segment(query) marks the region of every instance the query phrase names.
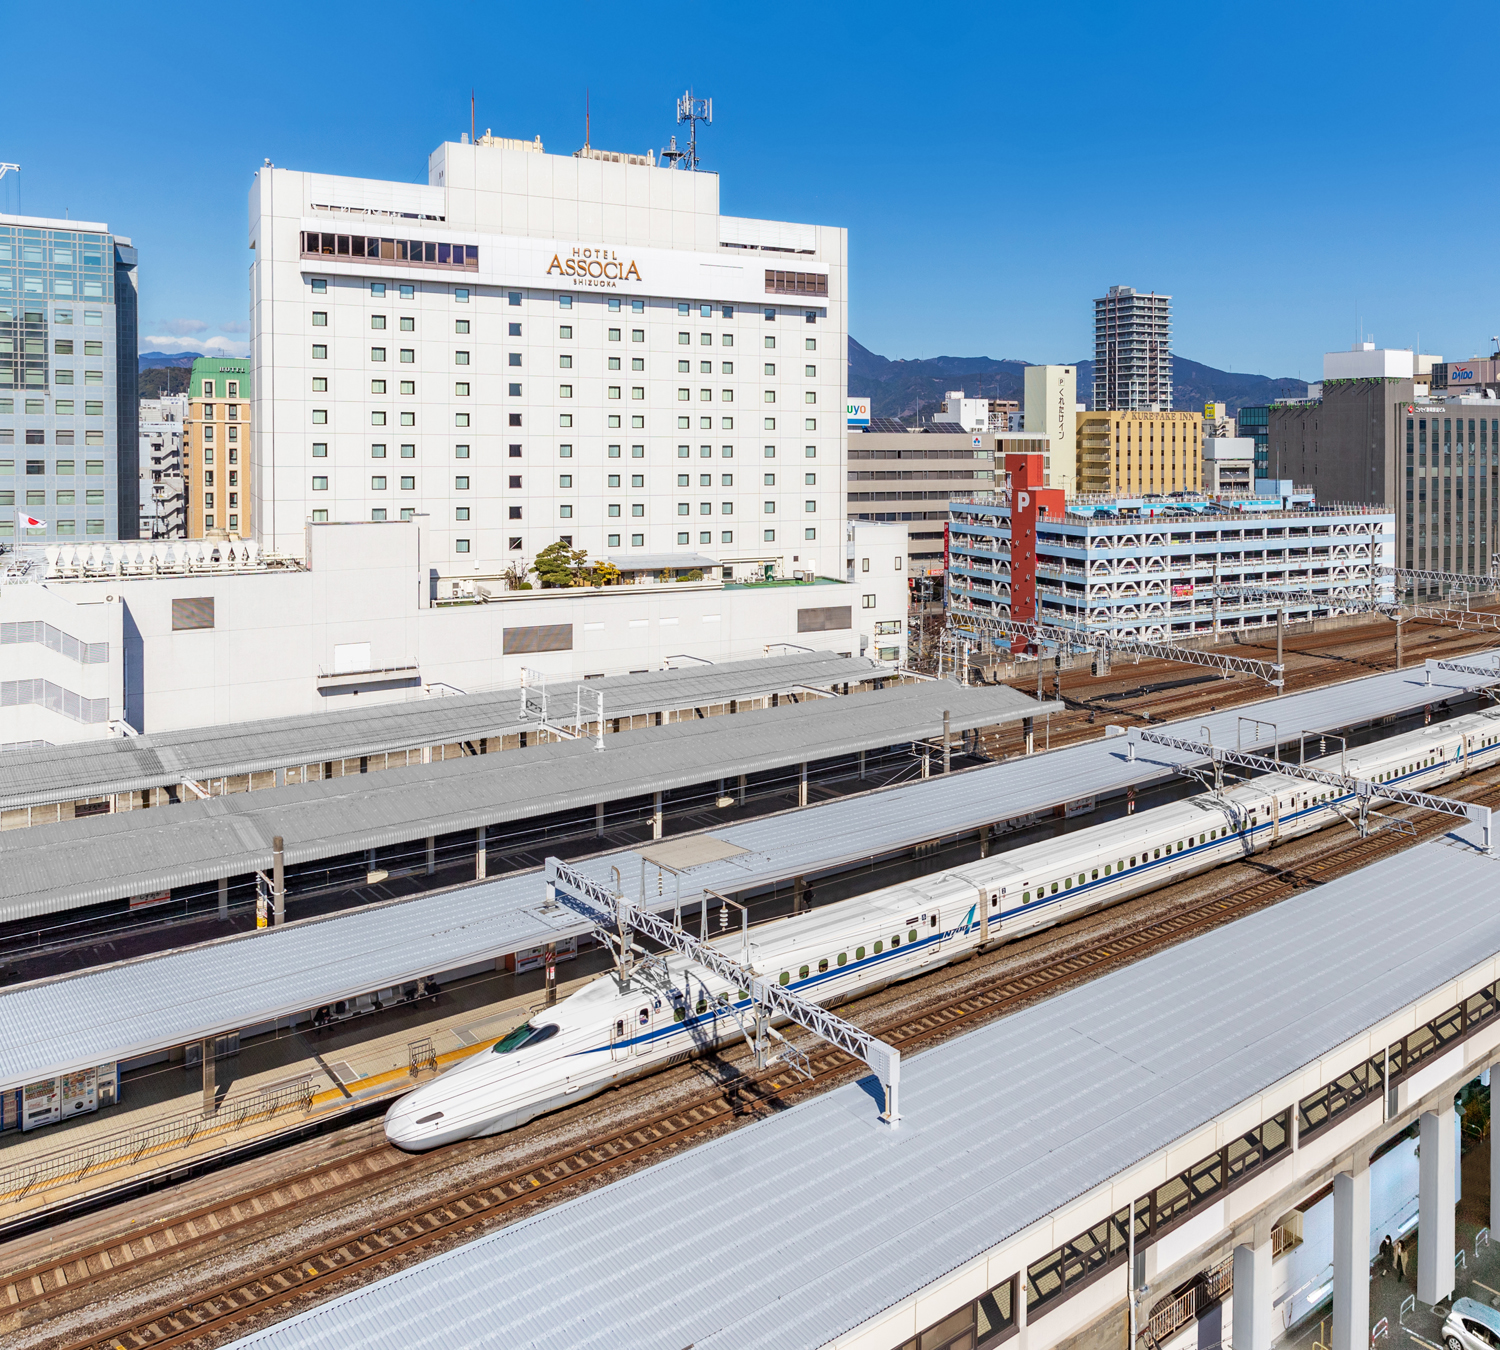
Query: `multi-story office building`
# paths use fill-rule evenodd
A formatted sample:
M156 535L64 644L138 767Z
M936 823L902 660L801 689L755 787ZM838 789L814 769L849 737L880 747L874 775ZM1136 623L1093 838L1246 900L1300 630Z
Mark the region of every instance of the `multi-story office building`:
M1432 398L1394 404L1392 414L1404 463L1404 567L1491 576L1494 554L1500 550L1500 407L1492 397L1462 396L1439 400Z
M1446 398L1425 392L1442 359L1401 349L1378 349L1366 342L1349 351L1326 353L1323 380L1310 400L1271 405L1266 421L1270 474L1310 485L1319 496L1402 508L1401 567L1486 574L1500 532L1496 498L1500 456L1496 448L1496 418L1482 415L1496 408L1494 401L1454 394Z
M944 541L950 498L995 491L995 456L1013 448L1043 451L1050 445L1046 438L1024 433L993 434L902 428L894 419L876 418L871 429L860 432L850 428L848 455L848 512L855 521L901 522L907 525L907 554L912 578L930 578L934 585L914 588L936 603L941 601L941 581L944 574Z
M968 433L979 432L1001 433L1019 430L1018 422L1021 406L1018 401L966 397L963 391L948 391L931 420L933 424L956 424Z
M1255 486L1255 448L1253 439L1230 436L1206 436L1203 443L1202 490L1210 496L1250 496Z
M546 156L540 143L486 139L480 144L446 142L431 153L426 184L356 179L265 167L251 189L253 434L251 519L258 540L273 551L300 551L307 521L425 518L429 564L439 575L498 576L562 539L629 570L707 556L738 576L844 573L847 232L833 227L722 216L717 175L658 167L647 157L590 151Z
M136 252L128 239L110 234L108 224L0 214L0 541L138 537L139 527ZM17 528L18 509L42 525Z
M183 480L183 437L188 414L188 396L181 394L139 400L140 537L148 539L185 538L185 504Z
M250 443L252 399L249 363L246 359L199 358L194 361L189 382L189 408L183 455L186 529L188 538L222 537L251 538L253 522Z
M1197 491L1201 485L1202 451L1202 415L1196 412L1117 411L1078 413L1076 424L1078 492L1087 495L1160 495Z
M1214 583L1255 583L1331 593L1328 605L1288 605L1289 619L1345 612L1332 592L1341 587L1372 585L1387 597L1391 588L1374 570L1396 557L1395 514L1382 507L1326 505L1287 511L1280 498L1154 502L1138 498L1096 504L1064 503L1056 490L1042 489L954 503L949 542L949 609L957 617L1017 618L1154 637L1184 636L1275 622L1276 606L1262 598L1214 600ZM1014 455L1005 457L1006 472L1020 485L1037 482L1041 466ZM1013 543L1012 497L1017 501L1018 542Z
M1235 415L1236 434L1240 437L1251 439L1254 444L1254 477L1267 478L1270 474L1269 437L1269 405L1241 407Z
M1172 365L1170 349L1170 296L1137 292L1131 287L1111 286L1105 296L1095 300L1095 357L1092 408L1096 411L1111 410L1171 411L1172 404Z

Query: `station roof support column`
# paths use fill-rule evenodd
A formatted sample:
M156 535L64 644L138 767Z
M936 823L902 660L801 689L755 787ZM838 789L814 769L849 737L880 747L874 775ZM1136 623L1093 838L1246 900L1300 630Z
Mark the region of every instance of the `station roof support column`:
M1334 1231L1333 1238L1333 1318L1331 1350L1369 1350L1370 1263L1370 1174L1367 1162L1362 1157L1355 1171L1336 1173L1333 1182Z
M1455 1213L1455 1140L1454 1109L1451 1096L1434 1110L1425 1112L1420 1117L1419 1165L1419 1240L1417 1256L1417 1299L1431 1306L1452 1295L1455 1287L1454 1262L1456 1250Z

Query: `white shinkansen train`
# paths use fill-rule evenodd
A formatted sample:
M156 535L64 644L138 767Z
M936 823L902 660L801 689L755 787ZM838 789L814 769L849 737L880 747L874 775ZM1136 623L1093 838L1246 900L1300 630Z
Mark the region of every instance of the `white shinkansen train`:
M749 962L756 972L777 972L780 983L825 1006L922 973L970 954L982 944L980 907L988 909L988 943L995 944L1140 894L1343 819L1338 809L1354 800L1327 786L1272 772L1216 795L1198 795L763 925L749 932ZM402 1149L421 1152L461 1139L503 1133L535 1117L741 1036L748 995L673 953L639 966L626 991L614 972L602 975L493 1044L393 1103L385 1119L386 1138ZM1499 709L1456 718L1362 748L1346 758L1349 776L1424 790L1500 762ZM742 936L736 932L712 940L730 958L744 960ZM1309 765L1338 771L1341 759L1333 755Z

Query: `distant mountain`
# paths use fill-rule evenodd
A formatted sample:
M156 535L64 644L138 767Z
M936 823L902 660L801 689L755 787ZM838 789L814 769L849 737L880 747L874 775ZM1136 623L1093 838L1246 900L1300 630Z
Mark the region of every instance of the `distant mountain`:
M139 355L139 369L143 371L149 368L182 367L190 368L194 360L201 357L204 353L192 352L183 352L170 354L159 352L146 352Z
M929 419L948 390L962 388L966 396L1023 401L1025 360L981 357L941 357L894 361L869 351L850 337L848 390L852 396L870 396L873 414L914 420L919 406L924 420ZM1173 355L1174 408L1200 411L1207 402L1223 401L1230 412L1281 398L1306 396L1306 383L1296 379L1227 372ZM1091 402L1093 361L1075 362L1080 402Z
M154 366L142 370L139 375L138 394L141 399L154 399L166 394L186 394L190 376L190 369L185 367L166 367Z

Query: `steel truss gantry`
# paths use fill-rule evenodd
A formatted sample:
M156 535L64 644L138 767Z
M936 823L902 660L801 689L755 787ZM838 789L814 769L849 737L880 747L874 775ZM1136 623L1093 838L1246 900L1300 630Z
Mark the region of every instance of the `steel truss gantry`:
M1484 665L1466 661L1452 660L1427 659L1424 664L1427 685L1431 685L1433 673L1449 673L1482 678L1491 682L1500 683L1500 658L1494 658L1492 664Z
M952 611L949 616L950 625L963 632L966 625L972 625L974 632L988 632L1004 641L1015 635L1040 646L1075 647L1119 657L1160 659L1216 669L1226 677L1236 674L1250 675L1279 690L1284 682L1284 665L1164 642L1145 640L1100 630L1071 628L984 616L967 611Z
M754 1016L755 1035L752 1042L758 1068L766 1068L770 1040L780 1038L770 1027L771 1018L784 1018L805 1028L870 1066L881 1083L885 1105L880 1118L893 1126L898 1122L899 1050L754 970L747 962L738 962L664 917L653 913L588 877L551 855L544 862L548 904L559 899L594 924L608 938L620 942L622 980L628 981L633 933L643 933L662 946L682 954L748 994Z
M1134 761L1136 743L1147 743L1181 751L1210 761L1214 766L1216 784L1222 784L1222 769L1227 765L1287 776L1334 787L1355 798L1358 810L1358 829L1361 835L1368 834L1371 802L1375 797L1420 809L1462 816L1480 827L1483 852L1491 856L1495 854L1490 807L1427 794L1363 779L1215 745L1211 741L1196 741L1132 727L1127 730L1127 758Z
M1215 598L1230 599L1243 598L1272 599L1290 606L1333 609L1340 608L1379 613L1392 617L1399 612L1400 606L1393 602L1379 600L1369 593L1373 588L1373 583L1362 590L1347 587L1326 592L1317 592L1300 588L1281 588L1269 583L1219 583L1214 588Z

